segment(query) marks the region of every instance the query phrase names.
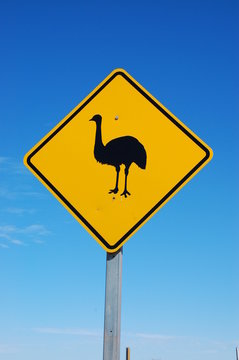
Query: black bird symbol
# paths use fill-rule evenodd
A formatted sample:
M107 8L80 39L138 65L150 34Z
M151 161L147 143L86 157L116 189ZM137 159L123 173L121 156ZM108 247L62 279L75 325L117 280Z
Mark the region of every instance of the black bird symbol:
M146 167L146 160L147 156L143 145L135 138L131 136L125 136L114 139L104 145L102 141L102 134L101 129L102 119L101 115L98 114L93 116L93 118L89 120L96 122L96 132L94 150L94 156L97 161L103 164L114 166L116 170L116 183L115 188L109 191L109 193L118 193L118 186L120 167L121 163L125 165L125 183L124 190L121 196L123 195L126 197L130 194L127 189L127 177L129 172L129 168L133 162L137 164L140 168L145 169Z

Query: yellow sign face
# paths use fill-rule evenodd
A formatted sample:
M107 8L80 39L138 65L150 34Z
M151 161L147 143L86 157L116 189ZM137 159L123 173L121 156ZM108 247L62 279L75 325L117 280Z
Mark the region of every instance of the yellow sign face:
M107 252L115 252L158 210L178 191L204 166L212 159L212 150L180 121L161 104L124 70L116 69L69 114L26 154L23 162L33 173L90 233Z

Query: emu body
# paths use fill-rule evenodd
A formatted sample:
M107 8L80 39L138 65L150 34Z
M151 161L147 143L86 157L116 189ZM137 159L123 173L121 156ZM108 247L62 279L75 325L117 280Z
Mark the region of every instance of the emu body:
M127 189L127 179L130 167L133 162L137 164L140 168L145 169L147 156L143 145L135 138L131 136L125 136L114 139L110 141L105 145L103 144L102 139L102 134L101 129L102 119L101 115L94 115L90 121L94 121L96 124L96 131L94 151L94 156L96 160L102 164L110 165L115 167L116 171L116 181L115 188L110 190L109 193L113 193L115 194L119 192L118 186L120 167L121 164L125 165L125 184L123 193L121 195L125 196L130 195Z

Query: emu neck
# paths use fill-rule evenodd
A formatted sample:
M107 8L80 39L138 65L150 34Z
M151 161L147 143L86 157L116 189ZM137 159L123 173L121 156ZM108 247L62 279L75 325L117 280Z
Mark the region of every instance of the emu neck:
M96 132L95 143L94 152L97 157L97 152L98 152L105 148L104 147L102 140L101 123L97 123L96 126Z

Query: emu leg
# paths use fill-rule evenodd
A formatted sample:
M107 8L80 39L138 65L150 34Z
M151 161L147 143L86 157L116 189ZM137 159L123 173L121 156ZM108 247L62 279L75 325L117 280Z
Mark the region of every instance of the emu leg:
M127 195L131 195L127 190L127 178L129 171L129 166L125 166L125 184L124 191L121 195L121 196L124 195L126 199Z
M118 184L119 178L120 166L116 166L116 183L115 188L110 190L109 193L110 195L110 193L114 193L114 194L118 193Z

